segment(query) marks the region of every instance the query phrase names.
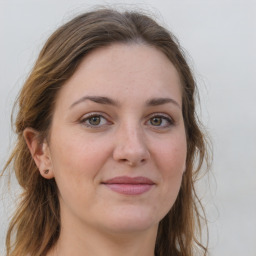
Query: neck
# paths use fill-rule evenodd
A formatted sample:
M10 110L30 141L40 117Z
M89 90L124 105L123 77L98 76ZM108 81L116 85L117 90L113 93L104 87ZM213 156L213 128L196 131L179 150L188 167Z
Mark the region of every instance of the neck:
M96 229L87 225L78 223L68 222L62 223L60 236L55 246L46 256L67 256L71 255L82 256L87 256L91 255L98 256L137 256L143 255L148 256L154 256L154 251L157 232L157 225L146 230L133 232L111 232L104 230Z

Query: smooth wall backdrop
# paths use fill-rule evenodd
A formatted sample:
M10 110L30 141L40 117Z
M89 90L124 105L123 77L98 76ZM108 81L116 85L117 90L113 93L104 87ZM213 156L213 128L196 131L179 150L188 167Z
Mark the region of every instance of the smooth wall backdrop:
M205 203L209 221L210 241L210 251L213 256L256 256L256 102L255 98L256 92L255 64L256 56L256 1L242 0L192 0L188 1L180 0L119 1L45 0L0 0L0 143L0 168L2 169L12 146L14 138L11 128L10 117L12 108L15 98L47 37L60 25L78 13L88 10L96 5L125 6L129 8L142 8L150 11L177 36L181 44L187 50L187 57L193 68L201 95L201 108L199 112L211 137L213 145L213 163L211 173L204 178L200 184L201 193ZM4 238L9 217L15 201L15 197L9 195L6 186L6 180L0 180L0 255L4 254ZM18 188L17 183L13 188Z

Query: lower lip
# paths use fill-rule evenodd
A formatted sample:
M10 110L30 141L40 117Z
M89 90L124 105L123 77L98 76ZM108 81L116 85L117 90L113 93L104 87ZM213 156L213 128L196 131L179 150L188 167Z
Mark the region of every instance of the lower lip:
M113 191L114 191L121 194L130 195L139 195L144 193L150 190L153 186L152 184L104 184Z

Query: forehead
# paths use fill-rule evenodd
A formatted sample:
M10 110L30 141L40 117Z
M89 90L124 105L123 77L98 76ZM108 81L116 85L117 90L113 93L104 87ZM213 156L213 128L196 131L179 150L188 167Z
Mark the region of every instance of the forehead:
M162 97L168 95L177 99L175 100L181 103L181 85L180 78L176 69L169 59L159 50L153 47L141 44L113 44L93 51L84 58L71 78L66 83L61 90L57 102L65 100L69 105L73 101L82 96L89 95L101 95L115 98L122 102L125 99L136 100L134 99L142 100L151 97Z

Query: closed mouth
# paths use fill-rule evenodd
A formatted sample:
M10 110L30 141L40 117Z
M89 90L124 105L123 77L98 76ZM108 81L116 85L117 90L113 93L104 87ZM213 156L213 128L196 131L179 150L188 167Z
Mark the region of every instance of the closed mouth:
M102 182L102 183L112 190L118 193L128 195L137 195L142 194L150 190L155 184L151 179L142 176L134 177L123 176L119 176Z
M115 177L106 181L102 182L104 184L147 184L152 185L156 184L150 179L142 176L133 177L125 176L117 176L119 177Z

